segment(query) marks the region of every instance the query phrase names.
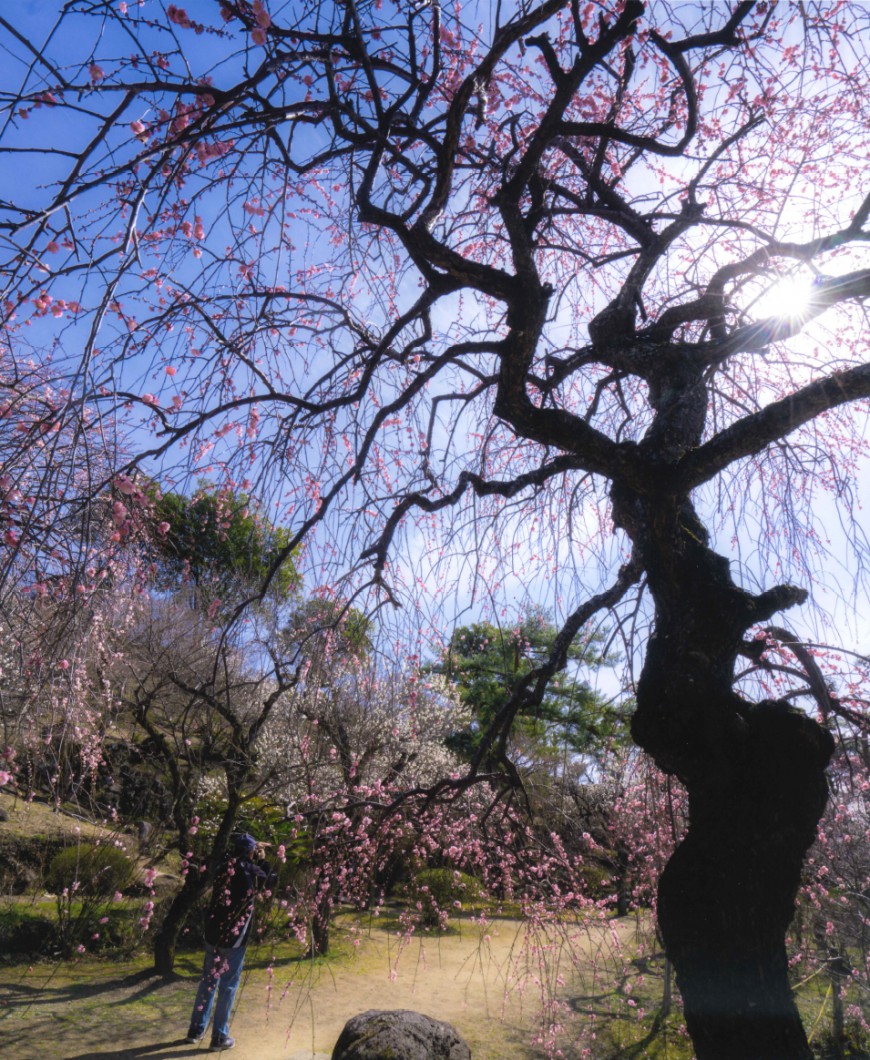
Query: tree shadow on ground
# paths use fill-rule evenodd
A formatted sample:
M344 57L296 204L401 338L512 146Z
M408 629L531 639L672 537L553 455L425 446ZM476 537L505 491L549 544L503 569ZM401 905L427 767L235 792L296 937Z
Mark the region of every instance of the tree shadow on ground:
M168 1041L158 1042L121 1049L98 1049L69 1055L65 1060L173 1060L177 1058L197 1056L202 1049L193 1049L182 1037Z
M181 977L163 978L146 969L131 973L91 980L71 981L50 976L3 984L0 993L0 1030L4 1044L2 1055L33 1060L41 1055L69 1060L74 1056L113 1057L151 1057L157 1060L195 1056L196 1052L179 1037L178 1017L179 1001L187 985ZM127 1033L141 1042L145 1034L153 1040L145 1046L124 1044ZM117 1033L118 1016L123 1020L124 1033Z
M123 1005L140 999L164 987L180 981L182 977L163 978L157 976L152 970L148 969L128 975L96 982L65 982L61 985L52 986L50 981L32 984L20 982L3 986L2 1007L40 1006L87 1000L108 993L113 993L139 986L137 990L109 1003L114 1006ZM0 1008L0 1022L5 1015Z

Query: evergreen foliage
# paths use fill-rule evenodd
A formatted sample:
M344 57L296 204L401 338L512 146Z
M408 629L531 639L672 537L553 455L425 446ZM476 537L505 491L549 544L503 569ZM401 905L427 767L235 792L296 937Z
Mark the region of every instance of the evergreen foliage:
M449 738L450 747L470 759L480 747L488 729L514 691L551 653L559 631L542 612L530 612L509 630L484 621L456 629L442 661L430 668L453 683L462 702L472 711L469 725ZM605 661L598 652L600 641L595 638L574 641L568 651L568 666L551 680L541 702L519 713L512 739L529 754L550 754L563 748L574 754L599 755L615 740L626 740L626 716L592 689L578 672L581 667L598 667Z
M300 577L290 556L281 560L288 547L289 535L288 530L273 525L260 514L247 495L224 490L216 491L201 487L192 497L171 492L160 495L154 506L156 524L168 528L155 536L159 582L164 589L190 584L212 596L227 598L240 588L260 586L274 569L268 591L276 600L285 601L299 587Z

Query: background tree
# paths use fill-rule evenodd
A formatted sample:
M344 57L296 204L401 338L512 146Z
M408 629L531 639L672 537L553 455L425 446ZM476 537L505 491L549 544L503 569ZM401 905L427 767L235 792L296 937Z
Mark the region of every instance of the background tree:
M155 531L150 548L157 557L154 587L159 595L143 598L133 636L118 646L120 698L134 724L145 733L152 754L161 759L173 793L172 820L185 866L184 884L167 909L155 938L155 969L163 975L173 971L176 945L189 915L207 889L228 847L242 806L260 791L265 780L259 767L258 741L272 713L297 678L280 649L278 617L281 607L294 595L299 579L289 555L284 556L270 583L267 605L251 612L242 632L242 644L227 637L226 618L244 597L257 595L287 535L253 511L247 498L231 491L213 492L202 486L192 498L158 491L151 510ZM197 802L204 779L215 772L220 775L224 799L220 819L209 849L199 851L202 871L192 868Z
M193 496L170 492L160 494L153 504L153 520L157 530L154 541L158 572L156 582L159 588L178 591L186 584L209 600L222 600L225 608L232 602L238 603L241 594L260 588L278 558L282 557L269 586L270 595L279 602L288 600L300 581L291 559L285 559L289 534L286 529L269 524L246 495L227 490L217 491L202 483Z
M166 908L154 939L155 970L165 975L173 971L177 941L187 920L212 881L216 870L229 847L241 807L261 791L265 780L260 766L259 741L265 726L296 678L270 646L277 631L260 617L259 628L248 628L244 650L226 641L204 613L168 601L139 596L133 605L137 613L122 640L116 643L113 671L107 675L124 722L132 722L143 735L143 748L152 760L158 760L172 795L171 822L184 870L183 886ZM198 827L198 802L205 779L219 776L223 800L219 823L206 847L194 840Z
M626 915L640 896L632 894L636 878L650 878L637 870L640 844L627 841L627 829L635 828L634 839L645 830L638 827L638 812L619 820L631 787L624 782L629 717L634 705L609 699L594 691L581 676L582 670L608 664L600 653L604 637L583 631L568 649L565 669L554 675L539 702L530 702L527 714L521 708L508 735L507 746L481 758L484 765L495 770L506 755L515 763L527 797L527 808L542 845L546 845L548 835L558 835L564 851L589 864L592 874L599 870L608 882L598 891L612 891L618 915ZM508 628L482 622L454 630L442 661L431 669L445 676L471 713L469 725L450 735L446 745L469 760L491 744L487 732L523 681L549 658L560 631L539 612L530 613Z
M462 812L445 810L439 803L429 808L424 797L404 800L409 791L419 795L446 775L460 771L457 758L444 746L448 733L465 719L465 710L440 684L424 682L418 673L396 673L387 678L347 662L334 664L314 682L310 672L301 680L270 727L262 751L270 779L267 789L273 799L286 806L307 851L294 878L293 914L304 926L308 956L320 956L328 951L330 923L337 904L344 901L363 908L383 901L392 886L411 872L410 855L417 832L431 827L433 844L443 841L442 829L461 830Z
M397 835L415 811L412 803L378 836L385 809L403 792L422 789L458 769L457 758L445 747L449 732L466 720L466 712L438 681L424 681L416 671L380 674L373 662L369 620L342 600L315 598L303 602L292 614L283 632L283 647L298 676L294 691L270 726L264 754L270 765L269 791L302 825L300 832L308 847L304 865L297 874L294 907L307 929L307 955L316 957L328 951L330 920L339 897L365 905L376 892L383 896L400 867L397 849ZM346 882L356 876L355 888Z
M45 49L3 18L8 50L18 58L3 92L3 166L38 154L45 183L2 193L7 344L20 364L35 350L57 350L65 388L53 421L75 438L109 423L155 434L124 459L218 469L224 486L272 501L292 528L286 551L312 539L305 561L311 586L329 585L367 611L408 597L469 550L486 590L556 583L564 622L548 659L522 679L489 728L497 753L518 714L533 712L579 631L597 612L615 608L632 652L643 653L632 736L690 795L690 830L662 875L658 911L698 1058L811 1056L789 988L784 942L807 849L825 806L832 719L862 706L844 696L803 712L805 682L758 697L736 664L765 653L753 631L808 596L802 587L823 571L820 491L838 501L847 531L870 377L862 336L870 198L862 185L868 142L868 12L862 5L688 4L554 0L493 7L385 6L327 0L277 9L222 0L149 18L137 6L72 0ZM96 487L88 474L69 480L62 511ZM90 18L97 51L82 41Z
M183 887L165 907L154 940L156 970L166 975L173 970L177 940L220 863L243 805L256 795L264 780L258 766L258 739L276 704L296 680L279 651L280 610L294 594L298 579L290 557L285 560L261 606L251 609L243 626L227 637L227 617L244 597L257 595L282 532L251 511L245 499L230 492L220 495L203 488L191 499L172 493L162 494L153 481L119 474L99 500L107 526L118 539L98 591L89 595L87 607L72 611L76 624L52 622L54 608L69 609L63 587L52 586L41 604L45 629L63 640L49 655L50 664L64 647L68 653L60 675L74 694L58 689L48 697L59 716L52 721L44 708L37 713L38 724L61 736L45 743L54 757L58 797L70 798L67 771L79 787L98 788L100 779L117 792L137 782L135 761L140 761L155 800L139 810L153 824L170 827L183 865ZM199 791L207 778L219 777L224 796L220 819L207 845L196 840ZM101 814L113 813L104 792L93 791ZM52 642L43 634L37 648L46 653Z
M371 661L373 624L364 614L341 599L322 597L311 597L299 603L290 614L282 633L285 649L289 657L304 667L306 685L332 683L331 672L352 671L364 667Z
M469 726L451 736L449 745L471 759L486 740L487 731L524 678L549 657L560 631L539 612L522 617L515 626L507 629L486 622L455 629L441 662L430 668L443 676L455 687L462 701L473 715ZM532 705L529 713L519 713L511 732L511 758L522 757L536 771L543 768L543 759L602 755L622 736L628 719L578 675L579 666L598 667L605 661L597 654L601 637L573 642L567 653L566 668L571 665L572 673L558 672L547 687L541 701Z

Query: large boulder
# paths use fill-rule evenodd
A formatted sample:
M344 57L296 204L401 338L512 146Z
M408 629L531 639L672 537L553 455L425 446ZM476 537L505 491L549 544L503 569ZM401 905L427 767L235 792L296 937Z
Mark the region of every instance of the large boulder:
M332 1060L471 1060L471 1052L466 1042L450 1024L411 1010L395 1010L389 1011L371 1010L351 1018L346 1024L332 1053Z

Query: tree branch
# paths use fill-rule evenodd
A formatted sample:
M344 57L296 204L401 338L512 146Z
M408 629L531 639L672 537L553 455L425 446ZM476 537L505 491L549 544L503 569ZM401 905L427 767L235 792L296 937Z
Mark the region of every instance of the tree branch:
M757 413L739 420L696 449L689 452L677 464L675 476L680 488L688 491L709 480L733 462L761 451L774 441L784 437L822 413L859 399L870 397L870 363L838 373L803 387L786 398L769 405Z

